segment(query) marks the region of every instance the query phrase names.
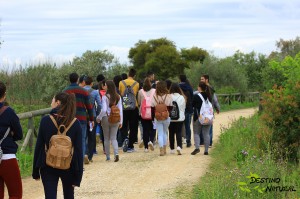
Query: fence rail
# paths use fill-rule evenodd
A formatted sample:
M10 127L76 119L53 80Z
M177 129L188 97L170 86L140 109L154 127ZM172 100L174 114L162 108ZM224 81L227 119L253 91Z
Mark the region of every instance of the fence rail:
M33 145L33 136L37 137L37 131L35 130L34 121L34 117L43 116L50 113L51 109L52 108L45 108L47 109L42 109L23 113L17 114L20 119L20 120L27 119L28 119L28 130L25 138L21 148L21 152L25 152L26 147L29 147L29 150L32 151ZM249 92L245 94L240 93L224 94L217 94L217 96L220 102L225 103L231 104L231 101L238 101L242 103L242 102L247 101L252 101L259 100L260 96L260 92Z

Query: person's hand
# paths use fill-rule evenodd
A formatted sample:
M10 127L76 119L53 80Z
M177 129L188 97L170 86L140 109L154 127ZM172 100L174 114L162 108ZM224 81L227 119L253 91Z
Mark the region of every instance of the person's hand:
M97 123L101 123L100 117L99 119L97 116L96 121Z
M91 121L92 125L93 129L94 127L94 121Z
M119 129L123 128L122 127L122 124L119 124Z

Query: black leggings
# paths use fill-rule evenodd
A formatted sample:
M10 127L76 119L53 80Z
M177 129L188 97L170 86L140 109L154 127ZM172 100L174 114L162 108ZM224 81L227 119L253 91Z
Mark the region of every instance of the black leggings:
M178 147L182 148L182 141L181 130L182 132L183 121L179 122L171 122L169 126L169 136L170 148L172 151L175 147L174 144L175 146L175 142L174 138L176 134L176 138L177 146L180 146Z

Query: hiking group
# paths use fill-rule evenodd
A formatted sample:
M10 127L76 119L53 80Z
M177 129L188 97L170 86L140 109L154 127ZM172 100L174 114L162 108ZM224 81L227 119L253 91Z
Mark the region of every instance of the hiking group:
M69 77L70 83L63 91L55 95L52 100L50 114L43 117L40 123L34 154L32 177L37 180L41 179L44 188L45 198L56 198L59 178L62 182L64 198L74 198L74 187L79 187L82 179L85 164L93 163L93 156L98 153L96 149L96 144L102 142L106 161L111 161L110 144L112 144L113 152L113 162L120 161L119 150L129 153L136 152L135 143L147 153L158 148L158 156L166 156L168 146L171 154L182 155L183 143L188 147L192 147L191 134L191 122L193 127L194 141L195 150L190 155L195 155L200 152L200 145L204 145L204 155L208 155L208 150L212 145L212 139L213 135L212 128L214 109L219 114L220 108L214 89L209 83L209 75L201 75L197 89L194 91L185 75L179 75L179 83L169 81L155 81L153 72L149 72L143 82L135 81L136 71L132 68L128 73L115 76L112 80L106 80L103 75L97 75L97 84L93 85L93 79L85 75L80 76L76 73L71 73ZM5 105L6 87L4 83L0 81L0 155L2 161L0 165L0 198L4 198L4 184L6 184L10 198L22 198L22 184L19 169L16 158L17 145L15 141L22 139L22 131L19 119L13 110L9 106ZM138 128L142 139L138 141Z

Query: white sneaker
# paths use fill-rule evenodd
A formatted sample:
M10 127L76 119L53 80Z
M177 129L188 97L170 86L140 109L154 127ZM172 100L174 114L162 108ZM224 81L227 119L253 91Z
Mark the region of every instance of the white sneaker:
M181 150L181 149L178 145L177 150L178 155L182 155Z
M186 138L181 139L183 140L183 144L186 144Z
M149 152L148 149L144 149L144 152L147 153Z
M175 149L171 150L170 149L170 154L175 154Z
M154 151L154 147L152 142L150 140L148 143L148 147L149 147L151 151Z

